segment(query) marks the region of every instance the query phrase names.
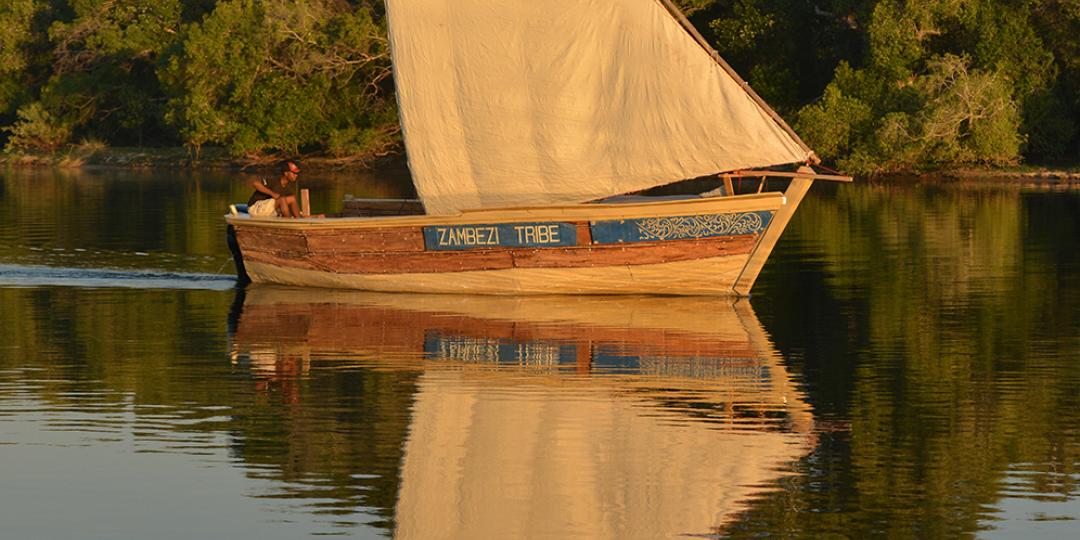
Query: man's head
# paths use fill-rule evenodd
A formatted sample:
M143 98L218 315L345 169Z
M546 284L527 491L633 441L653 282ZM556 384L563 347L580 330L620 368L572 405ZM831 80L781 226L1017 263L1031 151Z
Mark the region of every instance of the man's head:
M281 168L282 176L286 178L290 181L295 181L300 173L300 169L297 164L291 161L287 161L283 163Z

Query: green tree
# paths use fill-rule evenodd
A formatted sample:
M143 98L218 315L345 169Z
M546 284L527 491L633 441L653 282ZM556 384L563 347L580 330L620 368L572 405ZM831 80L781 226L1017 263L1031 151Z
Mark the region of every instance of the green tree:
M678 4L690 15L694 23L714 45L718 51L763 98L782 113L793 112L807 102L819 97L831 78L833 70L839 61L851 58L861 47L855 12L858 6L843 0L825 0L817 2L791 2L783 0L679 0Z
M10 0L0 4L0 126L10 126L16 119L16 111L33 97L32 89L40 84L47 75L46 68L49 62L50 47L46 35L47 25L55 9L53 3L43 0Z
M1029 13L1037 33L1053 57L1057 75L1054 81L1046 88L1031 96L1024 111L1025 121L1030 133L1026 154L1036 159L1076 162L1080 156L1080 143L1077 139L1080 120L1080 29L1080 0L1034 1Z
M12 128L12 146L52 149L54 144L39 145L36 138L19 137L20 133L32 132L98 138L121 144L144 144L147 139L161 143L169 143L170 134L161 121L161 93L154 68L157 57L175 41L182 10L179 0L135 0L124 2L105 0L70 0L40 14L45 16L49 49L47 68L39 86L29 89L34 95L21 104L19 118Z
M390 72L388 44L382 24L377 21L372 8L322 0L307 2L288 0L231 0L220 3L204 21L187 29L181 52L171 57L163 73L170 97L166 119L180 130L184 141L197 149L206 144L221 144L237 155L273 151L297 152L302 150L325 149L334 155L379 154L390 150L397 142L397 118L388 86Z
M1028 0L1006 3L989 0L827 0L794 3L775 0L682 0L678 1L717 48L768 102L789 117L817 152L855 173L917 170L973 164L1004 164L1027 158L1041 160L1076 159L1080 76L1080 0ZM978 106L961 101L966 97L978 97ZM959 121L955 129L943 129L951 121Z
M868 24L866 57L861 67L840 63L823 99L800 110L796 124L814 147L820 144L822 155L855 172L884 172L979 164L1001 164L1019 161L1022 145L1034 128L1024 123L1026 107L1036 111L1039 97L1052 83L1056 72L1052 54L1044 47L1023 7L1012 7L987 0L913 1L883 0L875 5ZM1043 145L1042 132L1035 139Z
M400 143L382 3L372 0L9 0L0 5L0 142L8 148L52 150L83 138L115 145L221 145L238 155L284 152L315 152L363 158L398 151ZM1080 0L813 0L675 0L705 37L770 104L789 119L817 152L850 172L888 172L1016 162L1022 160L1080 162Z

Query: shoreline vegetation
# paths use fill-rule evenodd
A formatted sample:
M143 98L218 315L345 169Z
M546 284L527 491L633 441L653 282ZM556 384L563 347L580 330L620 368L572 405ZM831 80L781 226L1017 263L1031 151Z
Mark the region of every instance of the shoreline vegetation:
M97 145L78 145L54 152L12 152L0 153L0 165L12 168L49 168L72 169L89 168L179 170L226 170L245 171L277 168L284 159L299 161L308 170L352 171L359 172L404 167L404 157L396 154L390 154L376 158L365 156L353 156L337 157L275 154L235 156L223 148L212 147L202 148L197 155L190 148L178 147L157 148L127 147L114 148Z
M401 162L402 147L384 4L379 0L129 0L7 0L0 9L0 163L8 166L253 168L283 156L303 158L310 168L366 169L385 160ZM782 116L829 167L859 176L972 174L978 176L1074 179L1080 165L1080 0L965 1L897 0L791 2L787 0L673 0L716 51ZM1040 171L1033 163L1071 164Z
M111 148L98 145L80 145L56 152L16 152L0 153L0 167L17 168L170 170L209 170L248 172L276 168L285 155L267 155L236 157L223 148L202 148L197 158L191 150L183 147L161 148ZM1003 183L1049 187L1080 188L1080 166L1052 166L1019 165L1006 167L959 168L913 173L877 173L868 178L890 182L921 181ZM366 158L311 156L287 157L302 162L305 170L344 172L367 172L383 170L407 171L404 156L400 154L391 154L374 160Z

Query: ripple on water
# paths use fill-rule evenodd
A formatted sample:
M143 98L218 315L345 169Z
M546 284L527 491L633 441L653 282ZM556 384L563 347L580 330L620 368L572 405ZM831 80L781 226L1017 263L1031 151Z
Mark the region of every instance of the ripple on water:
M33 288L51 286L94 288L108 288L112 287L146 289L191 289L228 290L235 286L235 276L218 274L206 274L186 273L146 270L120 270L93 268L81 268L11 265L0 265L0 286Z

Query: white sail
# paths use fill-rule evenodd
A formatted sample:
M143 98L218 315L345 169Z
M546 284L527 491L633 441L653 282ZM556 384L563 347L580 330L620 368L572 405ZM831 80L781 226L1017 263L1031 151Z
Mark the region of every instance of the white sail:
M663 0L386 0L399 108L410 166L417 189L429 214L450 214L464 209L580 202L725 171L807 161L812 154L785 125L753 97L682 25Z

